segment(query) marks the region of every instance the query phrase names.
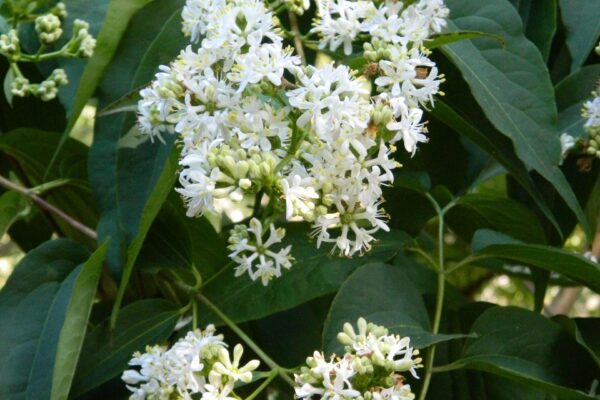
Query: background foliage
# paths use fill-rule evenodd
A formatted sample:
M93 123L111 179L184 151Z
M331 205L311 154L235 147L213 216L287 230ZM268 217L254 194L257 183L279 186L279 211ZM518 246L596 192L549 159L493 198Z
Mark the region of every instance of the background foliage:
M559 135L564 132L582 136L581 104L588 99L600 72L600 58L591 51L600 37L600 7L597 0L448 0L451 30L486 32L502 39L484 36L438 46L433 56L446 77L445 94L430 112L430 141L412 158L399 154L403 167L385 196L393 230L380 236L371 253L357 259L339 259L307 240L308 227L294 224L287 228L297 262L292 269L266 288L243 277L235 280L227 263L226 234L230 220L188 219L174 190L177 163L172 136L165 145L140 141L135 135L135 114L131 111L140 89L152 79L158 65L168 63L185 44L180 25L181 0L69 0L69 20L87 19L98 42L95 54L88 62L65 61L71 83L55 101L45 103L33 98L0 99L0 175L27 191L6 190L0 197L0 228L25 254L0 293L0 399L121 398L127 394L119 379L133 351L178 337L174 327L190 295L179 282L193 282L193 270L202 275L202 294L279 364L294 369L315 349L339 351L334 337L343 323L362 316L410 338L422 350L437 344L429 399L598 399L600 372L600 319L556 316L563 308L547 294L560 292L559 300L580 287L600 293L600 267L578 253L589 248L600 257L600 240L596 234L600 207L599 159L574 154L561 163ZM517 308L473 301L496 276L509 277L528 297ZM94 231L86 234L35 201L35 195ZM271 398L291 398L289 386L277 379L270 388ZM200 308L200 323L224 324L213 308ZM94 116L93 126L76 124L85 106ZM26 71L33 77L45 76L48 65ZM441 281L445 291L443 307L435 307ZM0 77L6 75L8 64L0 57ZM422 381L410 381L417 394ZM225 336L235 340L230 324ZM0 16L0 32L7 25Z

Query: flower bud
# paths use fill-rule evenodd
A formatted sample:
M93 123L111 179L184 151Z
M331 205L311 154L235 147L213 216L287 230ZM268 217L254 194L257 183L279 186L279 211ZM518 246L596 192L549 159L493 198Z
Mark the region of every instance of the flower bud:
M37 17L35 21L35 28L41 43L45 44L49 44L53 43L59 39L62 35L63 31L61 27L61 21L56 15L52 14L47 14L42 16Z
M29 80L23 77L18 77L13 80L11 88L11 93L15 96L21 97L25 97L29 93L30 89L30 85Z

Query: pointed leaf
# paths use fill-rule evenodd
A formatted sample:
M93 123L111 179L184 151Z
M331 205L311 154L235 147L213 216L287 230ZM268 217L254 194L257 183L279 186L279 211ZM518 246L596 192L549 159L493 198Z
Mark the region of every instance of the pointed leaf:
M583 65L591 51L597 43L600 35L600 9L597 0L560 0L561 13L563 22L565 26L567 38L566 43L571 55L571 73L575 72L579 67Z

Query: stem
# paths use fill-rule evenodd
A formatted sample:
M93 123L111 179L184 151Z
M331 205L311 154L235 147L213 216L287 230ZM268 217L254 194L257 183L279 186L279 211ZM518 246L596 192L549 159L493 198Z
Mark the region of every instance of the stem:
M235 333L247 344L249 348L253 350L271 369L277 371L280 377L293 387L295 386L294 381L287 374L283 368L282 368L272 359L240 328L216 306L208 299L201 294L196 294L197 298L210 309Z
M442 209L434 198L430 194L426 194L438 214L438 259L437 282L436 304L432 329L433 336L439 332L443 308L445 291L444 250L444 214L453 206L452 202ZM420 395L418 400L425 400L431 380L435 355L436 345L432 343L427 350L425 365L425 375Z
M192 327L194 330L198 328L198 303L196 299L192 299L192 303L191 301L192 307Z
M7 188L30 198L33 202L41 208L54 214L63 220L72 227L94 240L97 240L97 233L92 229L83 224L71 217L61 210L48 202L30 190L15 183L0 175L0 186Z
M244 400L252 400L256 398L273 380L278 374L278 370L272 370L271 372L265 381L251 394Z
M293 36L294 45L298 54L300 57L303 64L306 64L306 58L305 53L303 48L303 44L296 14L291 11L288 12L291 28Z

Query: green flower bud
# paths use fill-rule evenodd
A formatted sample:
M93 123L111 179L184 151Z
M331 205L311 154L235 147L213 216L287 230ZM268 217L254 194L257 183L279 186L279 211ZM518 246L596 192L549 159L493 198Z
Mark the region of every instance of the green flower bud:
M25 97L30 91L30 84L28 79L22 77L18 77L13 80L11 88L11 93L15 96L21 97Z
M0 35L0 54L1 54L7 57L9 61L13 62L18 61L20 54L20 42L17 31L12 28L8 33Z

